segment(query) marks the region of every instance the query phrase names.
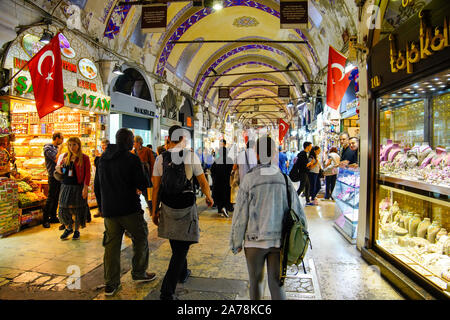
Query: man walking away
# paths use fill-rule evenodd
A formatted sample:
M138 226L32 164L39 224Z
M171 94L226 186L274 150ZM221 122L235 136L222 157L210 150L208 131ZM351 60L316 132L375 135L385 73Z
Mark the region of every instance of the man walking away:
M56 162L60 152L60 147L64 140L63 134L60 132L55 132L52 137L52 143L44 145L44 154L45 160L48 176L48 184L49 188L48 193L48 197L43 212L43 228L49 228L51 223L59 223L59 220L56 216L57 209L58 205L61 182L55 179L53 175L56 167ZM60 225L60 230L62 230L66 227Z
M310 188L308 176L307 174L308 170L307 166L308 164L308 155L312 148L312 143L307 141L303 143L303 149L297 156L297 160L293 166L292 171L297 172L300 179L300 185L298 190L296 191L299 196L301 192L304 191L306 199L309 199Z
M156 279L156 273L147 273L149 255L148 238L148 226L143 216L144 212L141 207L138 191L145 192L148 186L139 157L130 152L133 146L133 134L129 129L123 128L116 132L116 144L109 144L106 150L101 157L96 172L94 185L96 189L97 200L101 205L105 228L103 243L105 249L104 258L105 295L112 296L120 289L120 257L123 233L126 229L132 236L133 246L132 270L131 275L134 282L148 282Z
M153 173L153 193L152 197L153 201L152 220L158 227L158 237L169 239L172 252L172 256L161 287L161 300L177 300L174 294L178 282L185 283L191 272L187 267L187 256L190 245L199 242L199 226L196 202L193 190L193 180L194 176L198 181L202 190L206 197L206 202L209 207L213 204L208 183L203 172L200 161L195 153L184 148L186 139L185 134L180 126L173 126L169 129L168 146L168 151L157 157ZM162 205L159 211L159 199Z

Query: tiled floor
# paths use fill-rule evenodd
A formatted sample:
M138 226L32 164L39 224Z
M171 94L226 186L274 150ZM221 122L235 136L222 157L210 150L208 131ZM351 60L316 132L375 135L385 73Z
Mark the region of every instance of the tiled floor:
M158 280L145 284L136 284L132 282L129 261L132 254L130 238L124 237L122 267L128 263L128 267L123 270L122 289L114 298L106 298L100 288L103 281L103 256L102 237L104 228L102 218L94 218L81 233L81 241L62 241L58 238L62 232L58 230L58 224L53 224L50 229L44 229L40 226L27 229L6 238L0 239L0 299L93 299L138 300L159 298L159 289L170 259L171 251L168 241L156 237L156 227L148 221L151 252L149 263L149 271L156 272ZM306 259L307 275L301 270L290 269L290 277L286 283L287 298L296 300L313 299L403 299L398 293L368 265L362 259L355 246L350 244L333 228L334 214L334 203L321 201L319 206L306 208L313 248L308 253ZM229 236L232 220L219 217L213 209L203 211L200 215L201 243L192 246L188 256L188 264L193 273L186 284L178 286L177 291L181 299L248 299L248 276L244 253L234 255L229 249ZM68 290L66 286L71 280L74 271L73 267L78 268L81 279L81 289ZM266 285L264 299L270 299L270 294ZM41 295L47 292L54 294L50 296ZM94 283L90 287L86 282Z

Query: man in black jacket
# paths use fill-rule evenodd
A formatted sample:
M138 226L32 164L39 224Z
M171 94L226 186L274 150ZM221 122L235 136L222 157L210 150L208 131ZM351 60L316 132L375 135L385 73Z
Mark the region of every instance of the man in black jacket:
M307 169L308 161L308 155L312 148L312 143L307 141L302 144L304 149L298 154L297 159L292 170L297 170L300 178L300 186L297 192L298 196L304 189L305 196L308 203L309 200L309 188L310 190L308 175L307 176L308 168Z
M156 273L147 273L149 255L148 238L148 226L143 216L144 212L141 207L139 193L147 190L148 184L145 178L139 157L130 152L133 146L134 138L133 134L129 129L123 128L116 132L116 144L109 144L105 151L100 158L96 171L94 187L99 209L103 213L105 228L103 244L105 248L104 261L105 295L112 296L120 289L120 258L123 233L126 229L131 235L133 240L132 279L137 282L148 282L156 279Z

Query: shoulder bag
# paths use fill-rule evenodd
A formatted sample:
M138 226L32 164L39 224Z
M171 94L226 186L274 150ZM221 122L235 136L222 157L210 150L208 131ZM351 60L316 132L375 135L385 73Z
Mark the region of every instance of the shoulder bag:
M288 209L285 213L283 218L282 229L280 264L280 276L279 285L283 287L286 276L288 265L297 265L301 262L306 275L306 270L303 261L307 251L308 245L312 248L308 232L300 219L292 208L287 176L283 174L285 180L288 203Z

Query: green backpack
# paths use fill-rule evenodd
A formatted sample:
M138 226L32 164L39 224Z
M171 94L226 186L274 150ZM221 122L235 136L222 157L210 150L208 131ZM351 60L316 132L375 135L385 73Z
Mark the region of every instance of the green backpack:
M287 267L289 265L297 265L302 263L305 274L306 270L303 261L307 251L308 245L312 248L309 234L302 222L292 208L291 203L291 199L288 186L288 181L287 177L284 173L283 175L285 179L289 210L285 212L283 220L282 237L280 261L281 272L280 273L280 286L282 286L286 277Z

